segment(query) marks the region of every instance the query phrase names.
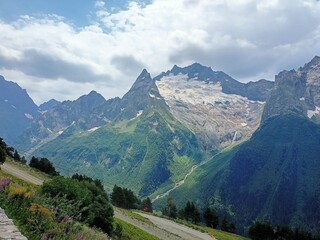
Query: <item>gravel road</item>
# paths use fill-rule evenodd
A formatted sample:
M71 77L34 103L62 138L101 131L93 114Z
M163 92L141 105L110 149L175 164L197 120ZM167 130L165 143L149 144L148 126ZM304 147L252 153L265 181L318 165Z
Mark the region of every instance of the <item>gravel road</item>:
M175 234L185 240L217 240L207 234L177 223L170 220L150 215L142 213L136 212L138 214L148 219L155 225L160 228Z
M28 182L32 183L36 185L41 185L43 184L43 180L40 179L31 175L28 173L10 164L5 162L4 164L0 166L3 171L8 173L16 177Z
M133 225L152 235L156 236L161 239L166 240L217 240L207 234L188 227L169 220L154 216L138 212L134 212L149 220L143 221L133 218L120 209L114 208L115 217Z
M119 219L130 224L135 226L152 235L156 236L161 239L166 240L182 240L184 239L168 231L158 227L152 223L153 222L147 220L143 221L133 218L124 212L120 209L114 208L114 216Z
M119 219L135 226L152 235L156 236L161 239L166 240L170 239L171 240L216 240L216 239L204 233L174 222L173 221L150 215L138 212L136 213L146 218L146 221L142 221L134 218L130 216L120 209L114 208L115 217ZM8 163L4 163L0 169L8 173L21 179L37 185L43 185L43 180L33 176L26 172Z

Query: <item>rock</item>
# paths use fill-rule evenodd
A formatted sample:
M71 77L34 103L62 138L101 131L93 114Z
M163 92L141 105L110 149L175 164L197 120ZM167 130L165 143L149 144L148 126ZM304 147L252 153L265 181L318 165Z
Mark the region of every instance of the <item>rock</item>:
M0 239L3 240L27 240L27 238L20 233L20 232L14 224L12 220L7 217L4 210L0 208Z

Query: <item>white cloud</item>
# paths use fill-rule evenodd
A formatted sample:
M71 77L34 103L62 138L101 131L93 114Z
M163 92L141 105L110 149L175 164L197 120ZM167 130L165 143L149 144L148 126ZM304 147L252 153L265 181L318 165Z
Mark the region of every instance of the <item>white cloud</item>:
M144 5L136 1L129 3L126 9L118 10L107 9L107 4L103 1L95 1L96 12L91 25L78 29L64 18L56 15L38 17L24 16L12 23L0 22L0 74L24 86L39 103L54 97L60 100L73 98L94 89L108 98L124 94L129 88L144 66L154 75L170 68L175 64L183 66L197 61L214 69L224 71L239 80L256 80L260 78L271 78L281 70L295 68L310 60L315 55L320 55L320 2L313 0L207 0L155 0L150 4ZM31 62L43 61L51 57L50 68L37 69ZM32 60L25 55L33 51Z

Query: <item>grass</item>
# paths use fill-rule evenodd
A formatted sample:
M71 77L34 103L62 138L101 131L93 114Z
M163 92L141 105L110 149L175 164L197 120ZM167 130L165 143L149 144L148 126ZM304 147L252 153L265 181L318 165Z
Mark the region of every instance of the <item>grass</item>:
M15 166L17 168L20 170L24 171L37 178L41 179L45 181L50 179L50 176L36 169L34 169L30 167L27 165L21 164L23 163L16 162L9 158L6 159L6 164Z
M220 230L207 227L199 225L193 224L192 223L182 219L173 219L163 216L161 212L157 212L151 213L145 212L143 213L153 215L155 216L165 218L176 222L183 225L201 232L206 233L211 236L214 237L219 240L249 240L249 239L242 236L227 232L222 231Z
M119 219L115 218L115 223L120 225L122 228L122 238L121 236L120 240L144 240L148 239L149 240L160 240L159 238L148 233L138 228Z
M32 195L24 198L26 202L22 203L22 207L18 211L11 206L7 201L2 201L0 198L0 207L6 210L8 217L14 220L14 223L18 228L22 234L26 236L30 239L40 239L39 233L33 233L30 229L30 222L26 221L22 221L18 215L22 215L19 213L27 214L25 205L27 201L31 201L38 204L38 205L43 203L40 200L44 197L39 195L40 186L24 181L10 174L5 172L0 169L0 178L11 178L10 186L14 186L20 188L25 187ZM76 233L71 231L70 235L63 237L63 238L59 235L56 239L89 239L104 240L109 239L106 234L96 229L87 226L79 222L73 221L74 226L73 229L78 229ZM50 177L43 174L21 164L16 163L11 160L7 160L6 162L12 165L16 165L19 169L39 178L45 179L49 179ZM59 222L51 222L52 227L51 231L57 233L58 229L61 230L62 225L68 232L68 223L71 227L71 222L65 222L67 223ZM9 198L5 191L0 192L0 197L3 199ZM39 226L45 224L45 222L40 222ZM34 194L36 196L31 196ZM55 226L52 225L56 224Z
M216 238L219 240L248 240L248 238L231 233L222 231L220 230L198 225L193 224L185 220L179 219L175 219L176 222L202 232L207 233L211 236Z
M138 214L131 211L127 211L126 213L131 217L140 221L145 222L149 222L150 224L150 221L146 218Z

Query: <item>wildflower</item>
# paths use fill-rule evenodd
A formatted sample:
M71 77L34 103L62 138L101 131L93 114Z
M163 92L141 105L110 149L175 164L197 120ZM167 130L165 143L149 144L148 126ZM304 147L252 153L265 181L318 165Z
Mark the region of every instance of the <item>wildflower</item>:
M11 180L10 178L1 178L0 181L0 190L4 190L9 184Z

